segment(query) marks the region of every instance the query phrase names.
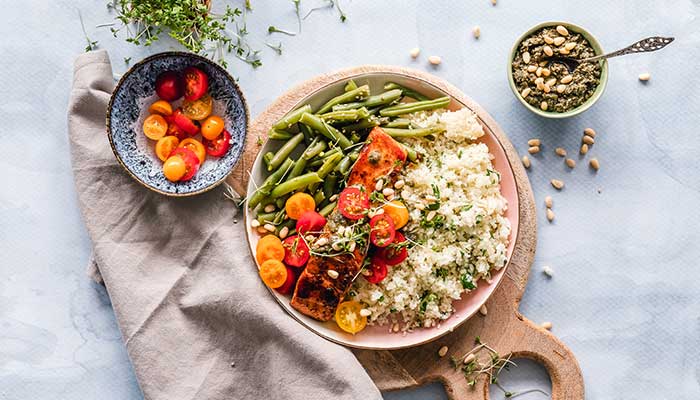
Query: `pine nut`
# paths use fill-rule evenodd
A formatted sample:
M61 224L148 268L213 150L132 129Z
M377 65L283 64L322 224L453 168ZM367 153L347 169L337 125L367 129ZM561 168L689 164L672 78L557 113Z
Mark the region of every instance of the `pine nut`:
M565 163L568 167L572 169L574 168L576 164L575 160L571 159L572 158L567 158L565 161Z
M549 93L551 90L550 86L545 83L543 86L543 89L542 89L545 93Z
M552 323L547 321L548 322L543 322L541 325L541 327L547 330L551 330L552 328Z
M396 189L400 189L404 187L405 183L405 181L403 180L397 180L394 184L394 188Z
M497 5L497 0L491 0L492 5L495 6Z
M375 184L375 190L377 191L381 191L383 189L384 183L383 179L378 179Z
M428 59L429 63L433 65L437 65L441 64L441 57L437 56L430 56Z
M422 211L425 209L425 205L422 203L416 203L414 207L419 210Z
M559 53L563 55L566 55L570 54L570 51L564 48L560 49Z
M360 310L360 315L365 317L370 316L372 312L369 310L364 308Z
M270 232L274 232L276 228L275 227L274 225L270 224L264 224L263 227L266 230Z
M475 360L476 359L476 355L473 353L471 353L465 357L463 361L463 362L465 365L469 364Z
M643 73L639 75L638 78L641 81L649 81L651 77L650 73Z
M535 154L540 152L540 147L538 146L532 146L528 148L528 152L531 154Z
M554 45L559 46L564 43L566 39L563 37L558 37L553 40Z
M554 43L555 42L554 39L548 36L544 36L543 38L545 43L550 45Z
M527 64L529 64L530 60L531 60L531 56L529 52L524 52L522 55L523 62Z
M542 71L543 69L542 67L538 67L536 70L536 74L538 77L542 75Z
M556 84L556 78L552 78L545 82L545 85L552 87Z
M433 220L437 214L435 210L433 210L429 212L426 217L426 220L429 221Z
M270 204L266 206L265 205L264 210L266 213L270 213L276 210L276 206L272 204Z
M541 82L536 84L538 90L544 90L544 85L545 87L544 83Z
M567 28L561 25L557 25L556 30L560 35L564 36L568 36L569 34Z
M599 161L596 159L598 158L592 158L589 163L592 168L597 171L599 170L600 166Z
M582 142L589 145L593 145L595 143L595 139L594 138L590 136L584 135L582 138Z
M555 149L555 153L559 156L561 157L565 157L567 154L566 150L560 147L559 147Z
M285 226L285 227L282 228L279 233L279 238L281 239L285 239L287 236L289 232L289 228Z
M443 357L447 354L448 350L449 350L447 346L443 346L439 349L438 353L439 357Z
M530 168L531 164L531 162L528 156L523 156L522 159L523 166L528 169Z
M540 108L544 111L546 111L548 109L548 105L547 102L543 101L540 106Z
M333 202L334 201L338 199L338 195L336 194L335 194L329 198L329 201Z
M355 241L351 241L348 246L348 251L352 253L356 248L356 243Z
M550 76L551 72L551 70L547 68L543 68L542 70L542 74L545 78L546 77Z
M557 84L556 91L559 93L563 93L566 89L566 85L562 84L558 85Z
M544 78L540 77L535 79L534 83L539 85L540 84L544 84Z
M558 190L561 190L564 186L564 182L560 180L556 179L552 179L550 182L553 187Z
M560 82L563 84L567 84L571 82L573 80L573 76L571 75L567 75L562 78L561 78Z
M570 42L572 43L567 43L564 47L565 49L569 51L573 50L576 46L576 43Z
M542 268L542 272L547 276L551 278L553 275L553 269L549 266L545 266Z
M394 189L388 188L389 187L382 189L382 194L386 197L394 195L395 192Z
M314 244L316 247L320 247L324 246L328 244L328 239L324 237L320 237L322 238L317 239Z
M480 32L481 34L480 28L479 26L475 26L472 31L475 39L479 39L480 37Z
M400 332L399 331L400 328L398 323L394 323L393 328L392 328L394 333Z
M596 136L596 132L594 129L590 128L585 128L583 132L585 136L586 135L595 138Z
M547 66L549 62L545 60L546 61L543 61L539 62L539 66L541 67L545 67Z
M548 221L551 222L554 220L555 216L554 211L553 213L552 209L547 209L546 212L546 216Z
M541 142L540 139L534 138L529 140L528 140L527 144L530 146L540 146Z
M333 279L337 279L339 275L339 273L337 271L330 269L327 272L328 276Z
M419 56L420 52L420 48L417 47L410 50L410 54L411 58L415 59Z
M545 45L543 48L543 51L546 55L551 57L553 55L553 51L551 47L549 45Z
M528 87L522 90L521 95L524 99L525 98L531 93L531 89Z
M489 313L488 312L487 308L485 304L484 304L480 307L479 311L481 315L485 316Z
M528 65L527 70L529 72L534 72L536 71L538 67L535 65Z
M256 228L260 226L260 222L257 219L253 219L250 224L252 228Z
M547 208L552 208L553 206L553 200L551 196L546 196L544 201Z
M268 233L268 232L264 227L260 226L256 228L258 233L263 235Z

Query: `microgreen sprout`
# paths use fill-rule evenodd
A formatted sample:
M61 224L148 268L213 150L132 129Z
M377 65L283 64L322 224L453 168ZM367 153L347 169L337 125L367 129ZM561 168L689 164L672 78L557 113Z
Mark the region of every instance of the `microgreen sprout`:
M265 45L274 50L278 55L282 55L282 43L280 42L276 45L273 44L268 42L265 42Z
M83 33L87 44L85 48L85 52L88 52L96 49L98 45L98 41L94 41L90 39L85 28L84 22L83 19L82 14L78 9L78 13L81 26L82 30Z

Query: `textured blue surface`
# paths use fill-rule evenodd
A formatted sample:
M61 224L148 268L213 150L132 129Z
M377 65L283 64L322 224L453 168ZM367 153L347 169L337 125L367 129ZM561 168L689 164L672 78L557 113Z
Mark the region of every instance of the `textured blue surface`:
M575 352L584 371L588 399L699 399L700 393L700 275L699 268L700 141L700 80L696 72L700 53L699 0L649 1L530 1L500 0L495 8L489 0L457 1L342 1L350 19L342 25L331 10L321 10L305 20L300 36L266 36L267 25L297 29L292 6L287 1L252 1L255 9L247 18L254 45L263 49L264 65L255 71L231 57L229 71L239 78L253 117L291 86L320 73L365 63L403 65L428 70L458 86L490 112L523 154L529 137L542 138L544 152L534 157L530 177L540 211L544 195L554 196L555 223L549 224L540 212L537 255L520 311L534 321L552 320L555 333ZM114 39L108 29L93 26L111 20L104 1L0 1L3 11L0 21L0 114L2 118L0 156L3 180L0 195L0 399L142 399L105 292L84 275L91 247L79 214L71 176L65 114L71 85L73 59L85 46L77 11L82 10L89 35L110 52L116 73L125 72L124 56L137 60L157 51L180 49L168 41L144 50ZM607 92L593 108L572 120L550 121L531 115L512 95L506 81L506 57L516 37L537 22L559 19L572 20L594 33L607 51L653 34L675 36L677 41L659 53L611 60ZM562 146L575 155L584 126L600 132L591 151L571 172L552 151ZM518 368L502 382L508 387L547 386L540 371L530 366ZM442 389L438 385L387 395L391 399L445 399ZM284 42L281 57L264 46L263 41ZM555 193L548 182L553 177L566 181L565 191ZM597 157L603 166L596 175L586 166L589 157ZM425 61L432 54L442 56L443 63L435 69ZM556 271L552 280L544 277L539 270L548 264ZM470 32L474 25L481 25L482 37L474 41ZM418 60L411 60L408 51L417 46L423 50ZM649 71L653 79L642 85L636 76ZM302 0L305 9L320 2ZM526 395L520 399L539 399L539 395Z

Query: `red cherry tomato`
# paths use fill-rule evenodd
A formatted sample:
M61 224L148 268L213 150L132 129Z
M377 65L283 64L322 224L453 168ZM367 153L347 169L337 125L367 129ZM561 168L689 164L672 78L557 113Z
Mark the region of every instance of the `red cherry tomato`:
M278 292L284 295L287 295L293 292L297 281L298 275L294 268L286 267L287 273L287 277L283 285L275 289Z
M370 239L371 243L378 247L385 247L392 243L396 232L394 223L391 217L386 214L379 214L371 218L370 223Z
M192 150L182 147L174 149L170 156L179 156L185 161L186 167L186 172L184 176L180 178L180 181L186 181L191 179L197 172L200 166L200 161L196 154Z
M172 119L175 125L180 129L186 133L191 136L195 136L199 131L199 127L197 123L186 116L184 114L181 108L177 108L172 115Z
M155 84L155 89L158 96L162 99L168 101L173 101L179 99L183 94L184 88L179 74L173 71L167 71L160 74L157 78Z
M353 220L358 220L364 218L365 215L370 206L370 200L364 187L351 186L346 188L340 193L338 201L338 209L344 217Z
M209 140L203 137L203 144L205 145L207 154L214 157L221 157L225 155L229 149L231 145L231 136L229 132L224 129L220 135L214 140Z
M393 242L389 245L383 248L379 249L375 255L375 257L383 261L386 265L393 266L403 262L408 256L408 251L406 247L407 243L405 236L400 232L396 230Z
M375 284L379 283L386 278L387 274L387 266L385 262L376 256L371 259L370 275L365 276L365 279L370 283Z
M296 225L296 229L299 234L304 235L308 233L319 233L326 224L326 220L323 216L318 213L314 211L305 211L300 217L297 221Z
M305 265L310 256L309 248L304 240L299 235L295 235L286 238L282 243L285 250L284 263L293 267L301 267Z
M185 100L190 101L195 101L202 97L207 92L208 86L208 77L203 71L195 67L187 67L184 72L184 90Z
M177 137L180 142L190 136L184 131L175 123L173 114L169 116L165 116L166 121L168 124L168 128L166 136L173 136Z

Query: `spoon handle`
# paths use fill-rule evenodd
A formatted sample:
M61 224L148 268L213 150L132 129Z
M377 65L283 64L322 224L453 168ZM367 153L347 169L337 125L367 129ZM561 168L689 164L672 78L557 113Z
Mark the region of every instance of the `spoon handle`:
M656 37L650 37L639 41L629 46L619 50L609 53L588 58L580 61L585 62L593 61L605 58L608 58L635 53L649 52L659 50L671 43L675 39L672 37L667 38L655 36Z

